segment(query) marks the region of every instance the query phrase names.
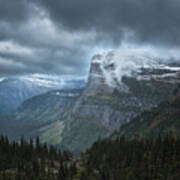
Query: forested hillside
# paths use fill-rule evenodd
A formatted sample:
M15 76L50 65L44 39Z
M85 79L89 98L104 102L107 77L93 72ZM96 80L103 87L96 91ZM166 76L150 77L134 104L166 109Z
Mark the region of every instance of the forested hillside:
M21 138L20 142L12 142L10 143L7 137L1 136L0 139L0 179L3 180L58 180L71 179L76 173L76 162L73 158L71 153L67 151L62 152L57 150L53 145L49 147L45 144L41 145L38 136L34 143L32 139L28 142Z
M180 174L180 139L167 136L164 138L159 137L155 140L135 140L127 141L124 137L113 140L109 138L97 141L89 150L82 154L80 158L73 157L71 153L67 151L62 152L56 150L54 146L47 147L47 144L41 145L38 138L36 138L36 142L31 141L27 142L22 137L20 142L14 142L10 143L7 138L2 136L0 139L0 179L5 180L179 180Z
M84 180L179 180L180 176L180 139L176 139L168 136L163 139L160 137L154 141L152 140L135 140L127 141L123 138L114 140L107 139L97 142L85 153L83 157L84 161L84 171L82 174Z
M155 108L150 111L145 111L128 123L124 125L120 128L120 131L113 134L112 137L115 138L121 136L127 136L125 137L129 139L140 138L157 138L160 134L161 136L165 136L168 134L170 134L176 137L180 137L180 98L178 90L176 88L175 93L178 93L177 94L174 98L170 98L169 100L162 102L159 106Z

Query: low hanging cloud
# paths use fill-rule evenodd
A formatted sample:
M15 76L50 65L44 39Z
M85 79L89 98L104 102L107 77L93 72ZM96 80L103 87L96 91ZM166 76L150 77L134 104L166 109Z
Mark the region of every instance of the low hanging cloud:
M180 0L153 0L149 1L139 0L93 0L89 1L79 0L68 0L64 1L56 0L19 0L15 1L9 0L0 0L0 76L14 75L32 73L39 73L58 74L63 75L68 74L80 76L85 76L88 72L90 58L94 53L100 49L118 49L125 45L128 46L151 46L158 50L163 48L169 50L178 49L180 45Z
M102 71L105 78L106 83L110 86L112 86L116 87L118 81L118 83L122 83L122 79L124 76L129 77L137 77L138 73L142 73L142 69L157 69L170 70L175 72L180 70L180 67L173 67L173 64L177 63L177 61L179 62L180 53L179 49L170 50L168 51L160 48L158 49L150 47L131 47L131 49L123 47L119 48L121 49L116 49L115 51L105 52L101 54L95 55L93 59L93 63L99 63Z

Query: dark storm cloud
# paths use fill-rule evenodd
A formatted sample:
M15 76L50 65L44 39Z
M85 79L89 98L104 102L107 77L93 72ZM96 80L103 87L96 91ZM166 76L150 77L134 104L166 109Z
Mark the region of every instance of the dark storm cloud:
M54 26L53 22L51 22L45 12L40 8L34 5L32 2L24 0L11 1L0 0L0 76L14 75L30 73L40 73L71 74L84 75L87 71L87 61L84 59L87 58L87 52L85 47L88 46L88 41L86 44L83 39L83 33L78 34L75 36L68 32L62 28L58 29ZM82 36L80 38L77 36ZM76 46L74 45L76 42Z
M180 0L0 0L0 76L7 75L11 75L29 73L48 73L67 74L86 75L88 68L88 61L93 52L93 48L103 47L117 47L122 43L132 43L138 46L140 44L146 44L158 47L179 47L180 43Z
M98 33L98 38L101 39L107 38L112 39L116 41L121 41L124 37L124 32L131 31L135 32L135 40L140 41L158 43L163 44L180 45L180 0L97 0L68 0L64 1L54 0L34 0L37 2L48 10L52 19L58 23L62 24L67 27L71 30L82 30L95 29Z
M69 49L60 45L55 47L55 46L50 47L52 46L47 47L47 45L41 46L37 43L35 47L30 46L24 49L24 47L20 45L21 46L16 47L16 45L12 45L12 48L6 45L5 44L5 49L4 53L1 49L1 44L0 47L0 74L4 76L10 75L14 75L30 73L38 73L59 74L75 74L81 76L85 75L87 71L87 62L84 58L86 57L85 51L83 51L79 46L77 50L74 46L73 50L69 50ZM31 41L27 43L31 46ZM51 38L50 41L52 41Z
M0 21L8 21L12 23L15 23L20 22L25 20L29 14L29 5L28 0L0 0Z

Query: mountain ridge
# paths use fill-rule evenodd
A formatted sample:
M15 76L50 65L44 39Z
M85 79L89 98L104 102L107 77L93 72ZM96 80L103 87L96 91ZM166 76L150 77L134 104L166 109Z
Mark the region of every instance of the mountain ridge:
M18 107L26 100L34 96L42 94L52 90L64 89L83 88L85 85L85 81L80 79L78 81L78 79L73 81L69 79L70 80L62 80L58 82L57 81L57 77L51 76L50 77L43 75L28 75L26 76L25 76L2 78L0 82L0 100L1 98L0 105L0 115L8 115L12 114L17 111Z

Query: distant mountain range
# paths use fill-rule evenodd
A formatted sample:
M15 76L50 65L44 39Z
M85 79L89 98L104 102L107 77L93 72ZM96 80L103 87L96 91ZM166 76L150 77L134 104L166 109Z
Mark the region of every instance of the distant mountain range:
M0 115L9 115L15 112L22 103L26 100L34 96L42 94L52 90L67 89L73 89L80 88L84 87L86 83L84 79L67 79L56 76L42 75L38 74L34 74L32 75L22 76L5 78L1 78L0 81Z

